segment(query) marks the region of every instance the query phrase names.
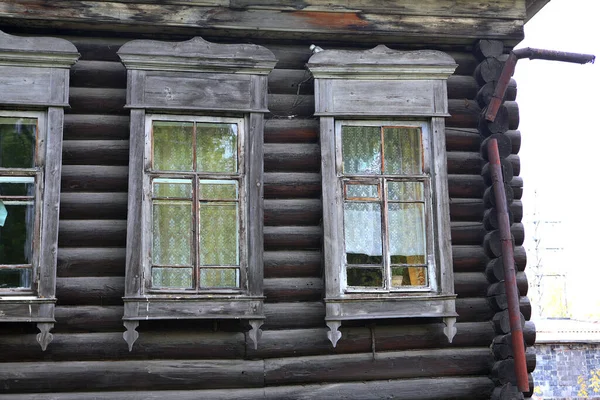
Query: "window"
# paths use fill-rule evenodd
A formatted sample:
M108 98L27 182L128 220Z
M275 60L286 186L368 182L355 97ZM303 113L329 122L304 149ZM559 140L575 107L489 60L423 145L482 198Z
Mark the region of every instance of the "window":
M330 329L328 336L334 347L342 335L338 330L343 321L352 320L390 318L442 318L446 324L444 331L450 342L456 331L454 327L456 319L451 250L444 127L444 119L447 115L446 80L457 66L450 56L437 51L402 52L379 46L371 50L354 51L325 50L312 56L307 65L315 79L315 113L320 119L326 298L326 322Z
M68 106L69 86L69 69L79 57L75 47L67 40L52 38L21 38L0 32L0 134L0 322L35 322L40 332L37 336L37 340L44 351L54 336L50 332L54 323L55 292L62 151L63 108Z
M139 40L126 43L118 52L128 71L127 107L131 109L127 250L123 323L126 329L124 337L131 351L139 335L136 329L140 320L195 319L236 319L248 321L251 328L247 335L256 347L261 334L260 328L265 318L263 310L263 161L262 156L264 115L267 110L267 76L277 61L270 51L258 45L225 45L210 43L197 37L180 43Z
M243 146L245 124L243 119L195 117L182 117L150 115L146 117L149 141L145 164L151 166L146 172L150 192L147 207L151 207L151 238L146 245L150 247L146 282L148 291L201 293L218 291L235 292L245 287L246 248L245 243L246 220L245 213L246 181L244 171L244 155L240 150Z

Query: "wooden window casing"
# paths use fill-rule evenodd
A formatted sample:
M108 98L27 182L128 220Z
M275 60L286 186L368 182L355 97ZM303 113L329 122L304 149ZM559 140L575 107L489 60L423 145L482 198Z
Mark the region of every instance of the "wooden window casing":
M136 330L140 320L195 319L246 319L251 327L248 336L256 346L261 333L260 328L265 318L263 310L263 140L264 116L267 110L267 76L277 63L274 55L264 47L248 44L228 45L209 43L197 37L185 42L176 43L147 40L134 40L123 45L117 53L128 71L127 106L131 111L127 249L123 324L127 330L123 335L131 351L139 335ZM153 249L160 247L161 233L170 230L161 224L162 214L156 214L157 231L153 230L154 212L165 199L153 189L156 179L183 179L190 184L191 191L182 198L168 200L191 205L192 223L183 229L179 244L189 241L191 251L189 258L153 259ZM201 241L203 207L214 201L238 206L238 245L234 263L226 262L202 252L205 247ZM231 124L237 126L237 171L202 171L197 164L197 152L203 149L196 141L201 124ZM155 168L156 133L152 126L170 121L192 124L191 162L184 167ZM238 182L237 198L204 198L199 185L225 181ZM205 281L220 282L233 270L238 271L235 284L210 283L209 287L203 287L202 274L206 272ZM166 273L184 277L186 271L180 268L189 268L193 275L182 280L163 279ZM220 272L222 280L213 277Z
M25 211L24 240L24 262L10 262L11 256L4 252L5 248L0 252L0 274L10 271L29 271L27 279L16 284L0 280L0 322L35 322L40 332L36 338L43 351L54 338L50 331L54 325L58 239L58 230L64 108L68 107L69 89L69 70L79 57L75 45L63 39L51 38L23 38L6 34L0 31L0 120L6 125L12 118L36 121L35 135L30 166L0 165L0 200L6 213L6 223L13 224L14 212L6 209L3 205L28 205L33 206ZM10 183L32 184L26 194L10 195ZM15 136L24 135L17 119ZM0 130L0 135L5 135L9 130L6 126ZM1 239L3 227L0 227L0 245Z
M443 52L426 50L410 52L396 51L382 45L366 51L326 50L313 55L307 65L315 79L315 115L320 118L321 162L323 205L326 322L330 329L327 335L334 347L342 336L338 329L343 321L388 318L442 318L446 325L444 332L451 342L454 335L456 318L450 234L449 208L444 125L444 118L448 116L446 80L456 67L454 60ZM397 264L392 264L392 248L390 210L394 202L387 198L387 187L395 182L417 183L422 186L422 197L417 201L396 200L395 204L407 203L422 204L424 254L408 254L394 259ZM380 204L381 215L359 223L366 227L369 221L381 225L381 282L377 281L376 269L369 266L378 262L375 249L359 250L363 244L352 245L352 260L367 260L367 264L348 264L348 240L354 240L346 234L345 204L355 200L347 198L347 186L350 182L377 185L377 200L372 193L362 203ZM381 127L381 144L380 165L372 161L373 171L366 173L345 172L342 133L344 126ZM420 149L422 171L386 174L385 161L384 129L416 127L421 133L420 142L407 147L415 152ZM393 282L393 270L396 265L403 274L406 268L425 268L420 274L408 278L408 284ZM348 275L349 268L369 270L372 276L365 275L364 281ZM377 237L377 225L367 236Z

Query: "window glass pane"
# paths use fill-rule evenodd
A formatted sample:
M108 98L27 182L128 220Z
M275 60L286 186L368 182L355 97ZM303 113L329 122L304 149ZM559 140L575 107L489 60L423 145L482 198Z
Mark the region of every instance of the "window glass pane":
M409 286L427 286L427 267L392 267L392 287Z
M409 201L423 201L423 182L388 182L388 199L393 201L394 200L411 202Z
M379 287L383 286L382 268L347 268L347 282L348 286L356 286Z
M239 287L239 270L232 268L227 269L223 268L202 268L200 272L200 284L201 288L235 288Z
M33 118L24 118L0 117L0 167L11 168L31 168L35 166L35 154L37 127L37 119Z
M231 180L200 180L200 191L199 198L207 200L236 200L238 195L238 182Z
M156 288L184 288L188 289L193 288L192 272L193 268L162 268L154 267L152 270L152 286Z
M200 172L237 172L238 168L237 162L238 150L237 145L238 139L237 124L223 124L197 123L197 170Z
M192 255L192 202L188 201L177 201L155 200L153 203L153 240L152 257L154 265L191 265Z
M0 176L0 198L6 196L34 196L35 192L34 191L35 189L34 184L35 178L33 177L2 176Z
M381 208L379 203L355 202L346 202L344 205L344 229L347 264L381 264L382 259L381 220Z
M31 288L31 268L18 269L0 269L0 289L15 288Z
M363 199L367 198L374 199L379 199L378 189L378 185L368 185L350 184L346 184L346 198L351 199L351 198L358 199Z
M4 209L6 215L3 226L0 226L0 264L31 264L33 256L33 245L32 247L34 229L35 209L33 200L22 201L0 200L0 208Z
M426 253L425 250L425 234L424 209L423 204L417 203L388 203L389 237L389 245L391 260L392 264L425 264Z
M200 265L239 265L239 243L238 220L238 210L237 203L206 203L202 202L200 206Z
M153 121L153 169L164 171L193 171L193 123L189 122L171 121Z
M381 174L381 132L380 127L368 126L342 126L342 146L343 172L346 174Z
M422 174L421 128L417 127L384 127L384 133L385 173L392 174Z
M192 198L192 179L181 179L159 178L153 180L153 197L172 198Z

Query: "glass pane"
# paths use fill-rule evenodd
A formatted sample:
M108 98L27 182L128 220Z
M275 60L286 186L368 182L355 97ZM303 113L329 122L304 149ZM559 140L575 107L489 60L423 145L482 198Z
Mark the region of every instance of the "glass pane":
M24 118L0 117L0 167L11 168L30 168L35 166L35 154L37 127L37 119L33 118Z
M421 131L420 127L384 127L384 133L385 173L392 174L422 174L422 169Z
M346 184L346 198L348 199L352 198L357 199L363 199L368 198L377 199L379 198L378 191L378 185L368 185L350 184Z
M425 264L426 253L424 211L423 204L415 203L390 203L388 205L389 231L389 244L391 260L392 264L413 264L421 265Z
M235 288L239 287L239 276L238 269L208 268L202 268L200 272L200 284L201 288Z
M161 178L153 179L153 197L174 198L192 198L192 179L179 179Z
M16 201L0 200L1 206L6 210L6 216L3 226L0 226L0 264L31 264L33 256L33 249L32 245L34 229L35 209L33 201Z
M356 202L346 202L344 205L344 229L347 264L381 264L382 259L381 220L381 209L380 204L376 203Z
M237 203L200 203L200 265L239 265L239 255L238 210Z
M237 124L221 124L197 123L197 170L201 172L237 172L238 167L237 164L237 140Z
M238 185L237 181L227 180L200 180L200 193L199 195L200 199L211 200L226 200L230 199L235 200L237 199L238 191Z
M346 174L381 174L381 132L380 127L370 126L342 126L342 140L343 172Z
M171 121L153 121L153 169L165 171L193 171L193 123L189 122Z
M34 177L24 177L2 176L0 179L0 197L7 196L34 196Z
M191 265L192 255L192 202L188 201L175 201L157 200L153 202L153 242L152 255L154 265Z
M15 288L31 288L31 268L26 268L22 269L20 268L18 269L0 269L0 289Z
M379 287L383 286L382 268L347 268L347 282L348 286L356 286Z
M427 286L427 267L392 267L392 287L409 286Z
M388 199L394 201L392 200L405 201L423 201L423 182L388 182Z
M185 289L193 288L192 272L193 268L160 268L156 267L152 269L152 286L156 288L187 288Z

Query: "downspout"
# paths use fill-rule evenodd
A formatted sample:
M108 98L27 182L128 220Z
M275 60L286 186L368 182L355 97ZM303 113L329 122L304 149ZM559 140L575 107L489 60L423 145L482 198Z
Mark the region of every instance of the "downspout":
M488 141L487 151L494 193L497 209L497 216L501 240L504 274L505 289L507 300L516 377L518 390L526 393L529 389L523 333L520 316L519 299L519 294L517 286L514 259L514 254L506 196L504 188L500 156L497 140L495 138ZM504 66L493 95L486 112L485 117L487 121L494 122L508 86L515 69L517 61L522 58L552 60L583 64L595 61L595 55L580 54L530 48L523 48L511 52Z

